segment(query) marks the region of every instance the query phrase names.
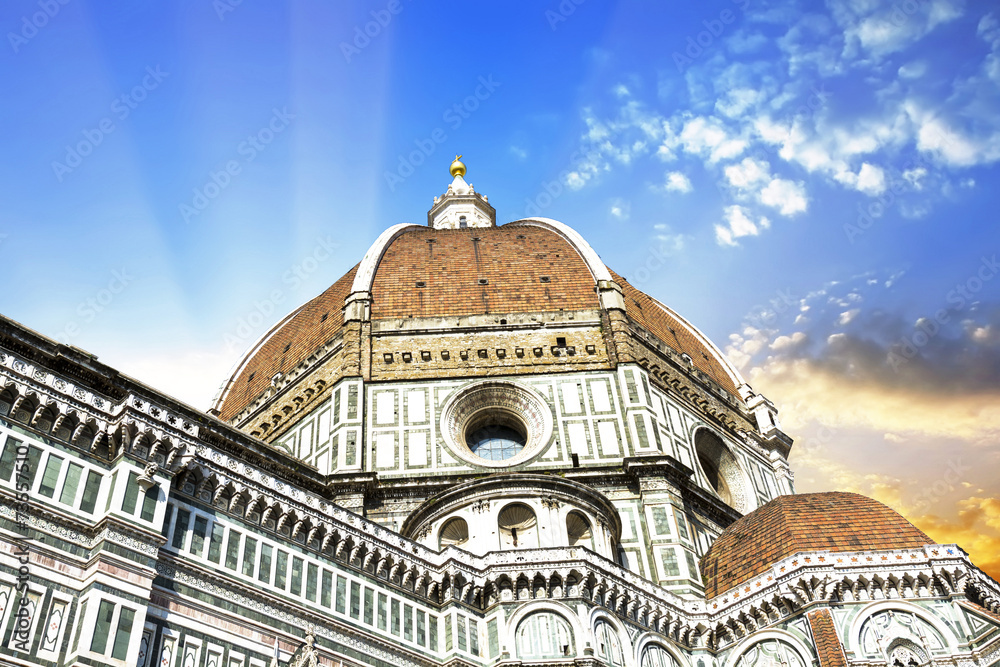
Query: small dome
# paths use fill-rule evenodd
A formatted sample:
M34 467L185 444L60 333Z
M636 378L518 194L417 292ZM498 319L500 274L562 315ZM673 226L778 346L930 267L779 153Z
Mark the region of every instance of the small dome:
M820 551L843 552L892 550L921 547L935 542L888 506L859 494L843 492L818 493L780 496L735 522L724 531L701 560L700 565L706 588L706 597L711 598L766 571L777 562L796 553Z

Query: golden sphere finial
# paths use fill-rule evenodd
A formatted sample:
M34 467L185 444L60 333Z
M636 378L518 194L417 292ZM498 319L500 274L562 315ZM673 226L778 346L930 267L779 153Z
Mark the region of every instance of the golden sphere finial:
M460 161L462 155L456 155L455 160L451 163L450 168L450 173L453 177L458 176L464 176L466 173L466 168L465 164Z

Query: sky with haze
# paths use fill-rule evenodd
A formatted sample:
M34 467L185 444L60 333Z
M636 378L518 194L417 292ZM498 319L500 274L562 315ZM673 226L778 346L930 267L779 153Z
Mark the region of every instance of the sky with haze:
M471 181L497 209L498 223L538 214L577 228L609 266L692 321L724 350L754 387L779 405L783 428L796 440L791 459L798 491L854 490L888 503L939 542L958 542L994 577L1000 576L1000 118L1000 8L986 0L669 1L427 2L417 1L251 3L234 0L104 3L82 0L9 0L0 7L0 263L5 277L0 312L45 335L89 351L124 373L204 410L245 349L283 315L322 291L355 264L383 229L399 222L425 223L427 209L449 183L448 164L461 152Z

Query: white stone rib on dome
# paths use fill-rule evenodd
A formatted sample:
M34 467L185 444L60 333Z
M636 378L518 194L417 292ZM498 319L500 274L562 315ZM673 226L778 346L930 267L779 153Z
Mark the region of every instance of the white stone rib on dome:
M376 271L383 256L388 247L399 235L412 228L426 228L423 226L410 223L402 223L390 227L383 232L370 247L359 265L352 284L351 293L366 292L371 292Z
M528 225L546 228L557 233L573 246L587 265L596 282L601 281L612 281L613 279L607 267L586 240L574 229L562 222L553 219L537 217L539 218L527 218L507 223L511 225Z
M704 334L696 327L675 311L662 304L658 299L650 296L653 303L684 326L710 351L714 354L719 362L729 375L733 382L735 387L739 388L746 383L739 371L722 351L713 341Z
M270 339L300 312L308 302L297 307L274 325L254 342L242 356L224 384L220 389L212 404L212 409L221 410L229 393L236 379L250 361L268 340Z

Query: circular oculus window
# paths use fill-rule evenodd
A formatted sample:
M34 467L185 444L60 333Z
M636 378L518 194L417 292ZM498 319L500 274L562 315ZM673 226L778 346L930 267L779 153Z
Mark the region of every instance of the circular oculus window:
M486 381L462 389L447 401L442 411L442 432L449 449L460 459L475 465L489 467L507 467L524 462L542 451L552 438L552 416L548 405L537 393L526 387L510 382Z

